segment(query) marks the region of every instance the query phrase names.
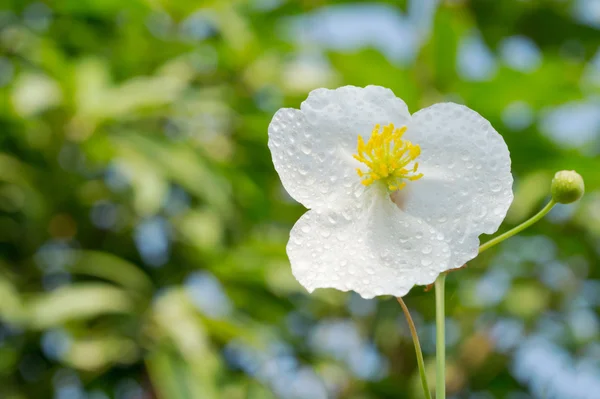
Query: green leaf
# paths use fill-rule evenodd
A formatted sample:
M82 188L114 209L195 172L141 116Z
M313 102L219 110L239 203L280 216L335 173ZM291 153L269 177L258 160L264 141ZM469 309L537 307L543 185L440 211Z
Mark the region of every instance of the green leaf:
M150 295L153 288L152 283L148 276L139 268L135 265L119 257L109 253L96 251L79 251L77 257L77 262L69 269L73 273L82 274L97 277L111 281L120 285L124 288L146 295Z
M26 303L29 326L36 329L44 329L58 326L73 320L85 320L108 314L131 313L134 308L131 298L125 291L108 284L100 283L80 283L64 287L51 292L37 295Z
M15 287L6 279L0 275L0 319L15 324L22 324L24 317L24 311L21 299L19 294Z

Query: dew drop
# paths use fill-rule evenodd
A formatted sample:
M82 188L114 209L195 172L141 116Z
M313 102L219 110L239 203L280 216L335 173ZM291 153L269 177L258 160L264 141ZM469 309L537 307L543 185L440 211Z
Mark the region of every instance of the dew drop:
M346 211L342 211L342 215L345 219L349 221L352 220L352 215Z
M343 230L339 230L337 234L336 233L336 238L340 241L342 242L347 240L349 238L349 234L347 231Z

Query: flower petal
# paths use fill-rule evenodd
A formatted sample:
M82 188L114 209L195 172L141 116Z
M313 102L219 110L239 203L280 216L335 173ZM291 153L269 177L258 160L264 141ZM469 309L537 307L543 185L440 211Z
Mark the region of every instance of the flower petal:
M329 287L345 291L354 290L365 298L381 295L403 296L416 284L423 285L432 283L441 271L446 270L450 252L440 233L426 223L399 210L391 200L380 191L374 189L366 191L354 207L338 212L317 209L311 210L304 214L291 230L287 251L295 278L310 292L317 288Z
M394 123L399 126L407 124L410 117L405 103L389 90L378 86L369 86L365 88L346 86L334 90L318 89L311 92L306 100L301 105L301 110L293 109L280 109L275 115L269 126L269 145L273 158L273 162L284 187L292 197L308 208L323 207L341 209L347 205L347 201L361 186L355 169L361 164L351 157L356 151L358 134L369 137L374 125Z
M452 252L449 268L457 268L478 255L479 235L483 233L489 234L496 231L505 217L513 198L512 188L513 178L510 171L511 163L509 151L503 139L487 120L473 110L461 105L450 103L441 103L422 110L414 114L406 136L421 146L420 170L425 176L418 181L411 182L404 198L402 208L408 213L422 219L442 233Z

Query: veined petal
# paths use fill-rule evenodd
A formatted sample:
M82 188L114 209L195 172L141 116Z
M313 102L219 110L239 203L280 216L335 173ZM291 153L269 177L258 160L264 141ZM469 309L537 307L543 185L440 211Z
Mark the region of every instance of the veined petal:
M441 103L422 110L414 114L406 135L421 145L420 171L424 174L423 178L410 184L402 199L402 208L408 213L422 219L442 233L452 252L449 268L460 267L478 254L479 235L496 231L505 217L513 198L510 154L504 140L485 118L467 107L451 103Z
M340 209L348 206L356 192L362 190L356 170L361 164L351 156L356 152L358 134L368 136L376 123L386 124L393 123L399 126L407 124L410 117L405 103L394 95L391 90L376 86L360 87L346 86L334 90L318 89L311 92L306 100L301 105L301 109L281 109L275 115L269 126L269 145L275 167L285 188L292 197L308 208L322 207Z
M292 229L286 251L290 259L294 276L309 291L319 288L334 288L345 291L352 290L369 299L377 295L404 296L415 284L424 285L433 283L440 272L447 269L450 251L441 234L428 224L401 211L383 192L373 189L366 191L354 207L339 212L314 209L304 214Z

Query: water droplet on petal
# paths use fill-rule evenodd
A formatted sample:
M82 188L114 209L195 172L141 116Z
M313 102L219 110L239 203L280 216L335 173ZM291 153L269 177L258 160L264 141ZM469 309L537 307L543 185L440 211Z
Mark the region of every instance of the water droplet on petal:
M312 150L311 149L308 142L303 142L300 147L301 151L305 154L310 154Z

